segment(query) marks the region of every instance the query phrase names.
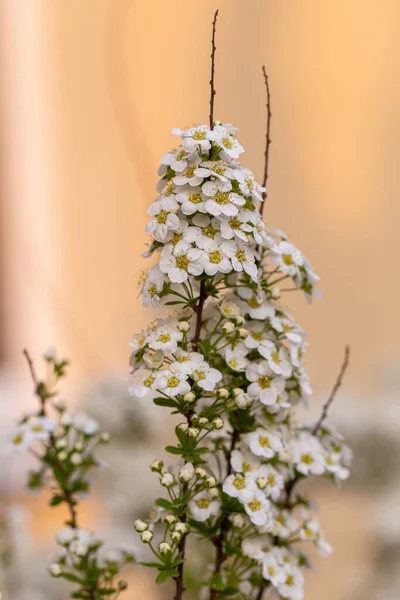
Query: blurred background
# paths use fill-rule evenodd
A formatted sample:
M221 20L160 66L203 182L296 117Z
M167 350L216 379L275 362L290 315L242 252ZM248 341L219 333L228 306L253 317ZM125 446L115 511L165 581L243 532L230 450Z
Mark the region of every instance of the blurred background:
M135 535L127 526L150 505L154 483L146 466L162 449L163 416L144 403L134 406L126 391L129 384L127 343L133 333L154 316L137 301L137 281L147 262L140 256L144 249L146 210L154 198L159 157L174 144L171 127L207 121L211 21L215 8L220 8L217 35L216 118L236 124L246 152L242 160L261 180L263 168L265 103L261 64L267 65L272 95L272 138L266 219L269 226L280 228L306 253L320 277L324 298L308 306L300 296L287 299L299 323L307 330L311 346L308 363L315 393L310 412L317 414L338 372L346 342L352 349L351 367L332 411L332 420L345 430L355 453L354 475L339 494L324 486L317 490L325 533L336 549L331 559L315 559L316 572L307 579L307 600L383 600L400 598L400 342L398 245L400 120L400 3L396 0L298 0L294 2L222 0L200 2L148 0L0 0L0 434L3 440L19 412L33 406L32 388L21 352L26 345L36 359L51 345L73 361L63 392L73 406L83 406L110 429L115 441L106 456L110 467L99 476L94 499L84 504L85 526L102 529L111 539L135 546ZM65 600L67 593L55 591L45 570L63 514L46 510L46 498L31 498L24 489L25 462L20 458L9 458L0 465L0 588L6 600ZM137 567L128 576L132 584L126 600L163 597L148 573Z

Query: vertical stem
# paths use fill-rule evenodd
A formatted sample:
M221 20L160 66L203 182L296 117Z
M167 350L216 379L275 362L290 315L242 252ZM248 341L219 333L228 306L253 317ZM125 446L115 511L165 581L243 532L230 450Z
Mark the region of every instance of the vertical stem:
M193 348L196 352L197 349L201 331L202 323L202 317L204 305L206 298L207 298L206 285L205 279L202 279L200 285L200 291L198 303L195 309L196 315L197 315L196 319L195 334L193 340L192 339Z
M267 187L266 186L268 175L269 147L271 142L270 135L270 126L271 118L272 114L270 108L270 92L269 87L268 76L266 72L265 66L263 64L262 69L266 90L267 100L266 104L267 112L266 135L266 143L264 155L265 156L264 171L263 181L262 183L263 187ZM262 216L264 207L267 194L266 190L262 195L263 197L263 202L261 203L260 212Z
M211 64L211 77L209 82L211 87L210 106L209 123L210 129L213 129L214 123L214 98L216 93L214 85L215 73L215 57L216 47L215 43L216 25L219 10L217 9L214 14L214 17L212 27L212 41Z

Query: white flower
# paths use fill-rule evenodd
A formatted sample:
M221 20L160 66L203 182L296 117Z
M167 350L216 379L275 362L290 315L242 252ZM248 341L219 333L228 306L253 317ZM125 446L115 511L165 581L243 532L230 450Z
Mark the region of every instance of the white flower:
M171 552L171 547L169 543L165 542L161 542L159 545L159 548L160 554L166 554L170 552Z
M55 563L54 563L49 566L48 570L51 576L55 577L59 577L63 572L61 567L59 564Z
M282 346L278 350L272 342L266 341L262 341L258 347L258 351L263 357L267 359L269 366L274 373L278 375L281 375L286 378L290 377L292 373L292 365L290 360L290 356L286 348Z
M259 462L254 456L249 453L244 454L238 450L234 450L231 455L231 466L235 472L244 473L248 473L252 472L260 466Z
M21 451L26 450L33 441L28 424L24 423L13 430L10 435L10 449L15 450Z
M297 520L292 513L288 510L281 510L275 514L272 530L273 535L278 536L282 538L289 538L292 534L298 530L299 524Z
M219 310L223 316L229 319L234 318L235 318L241 315L240 306L239 308L238 304L230 300L223 300L221 304L218 306Z
M222 246L226 254L231 260L234 270L240 272L245 271L254 281L258 281L258 271L255 259L254 254L250 248L250 246L241 242L236 242L232 240L223 243Z
M201 189L198 187L185 186L176 196L176 200L181 204L181 209L184 215L191 215L197 212L205 213L206 211L204 202L207 198L201 193Z
M183 171L187 168L188 160L188 154L185 150L180 147L173 151L164 154L160 161L162 165L169 166L171 167L171 169L178 173Z
M174 352L177 348L179 343L183 338L183 333L176 328L168 325L161 325L157 327L147 336L146 341L149 347L154 350L161 350L164 352Z
M246 370L246 377L251 383L246 392L252 397L259 400L264 404L270 406L275 404L278 396L282 394L285 388L285 379L281 377L276 377L272 371L267 361L262 361L257 363L253 362L249 364Z
M245 205L245 199L237 193L231 191L232 187L230 182L213 181L208 181L202 185L202 192L207 198L205 201L205 208L208 213L214 216L225 215L229 217L238 215L239 207Z
M220 245L215 241L210 239L205 242L203 249L203 253L200 260L204 268L205 273L208 275L214 275L218 272L224 273L228 273L232 271L232 266L231 262L224 252L224 247Z
M155 382L156 389L161 391L165 394L173 397L177 395L184 395L190 391L190 386L187 380L187 375L175 370L171 368L171 370L162 370L157 374L156 383Z
M209 135L210 131L209 127L205 125L200 125L184 130L175 127L172 131L173 134L180 135L182 138L182 144L183 148L189 152L193 152L199 148L203 154L211 148L211 145Z
M70 461L74 466L78 466L83 463L83 459L82 455L77 452L75 452L71 455L70 460Z
M194 519L198 521L202 522L206 520L212 516L217 516L219 511L219 501L215 500L212 494L211 494L209 490L200 493L195 496L189 503L189 507Z
M260 289L256 295L250 288L240 288L238 291L239 296L244 300L240 304L243 313L248 313L251 318L264 321L275 314L275 309L272 303L267 300L265 295Z
M278 585L278 591L281 596L282 597L288 600L303 600L304 596L304 592L303 588L304 584L304 576L300 569L290 564L286 564L284 569L285 579L283 582Z
M227 347L225 353L225 359L230 368L236 371L240 372L245 370L247 366L249 361L246 359L247 349L241 345L233 348Z
M158 265L155 265L148 271L147 276L140 291L140 295L142 295L142 304L146 307L151 305L154 308L158 308L160 301L159 295L163 289L164 283L164 274L160 270Z
M216 369L211 367L204 361L203 361L196 364L192 373L191 372L191 376L197 383L201 388L207 391L213 391L216 385L222 378L222 374Z
M244 504L245 512L249 515L250 519L254 524L258 526L262 526L266 524L267 520L267 512L270 506L269 502L266 498L264 494L259 491L254 491L251 499L246 501Z
M154 534L152 531L148 530L146 530L140 536L143 543L150 543L154 536Z
M198 234L195 240L196 244L199 248L203 249L205 244L210 240L216 240L219 244L222 240L220 234L220 224L219 220L215 217L209 218L211 217L205 214L197 213L194 216L192 221L198 231Z
M35 416L29 420L28 425L28 435L32 443L38 439L43 441L48 440L55 427L55 423L46 417Z
M196 175L195 172L201 158L197 156L196 157L192 157L185 170L174 177L172 181L178 186L182 186L187 185L194 187L199 186L203 182L203 178Z
M223 492L232 497L237 498L243 503L251 501L253 498L253 492L257 489L254 480L247 475L242 475L237 473L229 475L224 481L223 486Z
M155 202L148 208L148 213L154 217L146 224L145 231L148 233L153 233L154 237L157 241L164 242L167 236L169 230L177 229L179 225L179 219L177 215L172 212L178 205L174 197L172 195L168 197L164 197L160 200Z
M203 161L197 169L196 168L195 174L201 177L207 178L214 177L222 181L227 181L227 179L235 179L235 173L233 169L226 163L222 161Z
M159 265L161 271L167 274L170 280L174 283L184 283L188 278L188 274L195 275L200 275L203 271L203 267L199 259L202 254L202 250L197 248L192 248L189 244L185 243L178 250L178 247L174 253L173 245L168 245L163 248Z
M273 548L269 551L264 553L261 560L263 577L268 581L270 581L273 586L276 587L285 582L286 576L284 570L285 566L282 558L282 554L278 548Z
M256 470L249 473L249 478L255 482L258 488L262 490L266 496L272 498L272 500L277 501L285 485L284 478L272 465L266 464L268 465L262 465Z
M278 434L268 429L259 428L255 431L244 435L244 438L250 449L256 456L261 456L268 459L273 457L276 454L283 450L283 445L281 439Z
M156 382L156 377L154 371L143 368L139 368L133 375L134 381L133 385L129 389L129 394L133 396L138 398L142 398L152 393L156 388L155 384Z
M270 257L271 263L278 266L282 272L287 274L293 278L299 275L299 269L304 263L304 258L301 252L293 245L287 241L282 241L271 250Z
M298 439L293 440L291 446L293 462L297 470L304 475L320 475L324 473L325 469L325 450L315 436L305 433Z
M72 542L75 537L75 530L70 528L65 528L67 529L64 529L56 535L56 539L58 544L62 546L67 546Z
M128 344L133 350L135 353L146 345L146 340L148 333L142 330L140 333L134 334L131 340Z
M148 524L143 521L139 519L137 519L134 523L134 528L137 532L141 533L146 530L148 529Z
M243 195L247 196L251 196L254 201L262 202L263 198L262 194L265 192L265 188L263 187L255 181L254 176L250 169L245 168L235 169L235 177L239 183L239 187Z
M213 130L208 133L208 138L222 148L222 149L230 158L237 159L244 150L240 143L237 140L230 132L229 127L220 125L216 125Z
M240 211L236 216L228 217L220 216L220 222L221 234L223 238L228 240L236 237L247 244L247 240L248 242L247 233L251 232L253 228L247 222L247 211Z

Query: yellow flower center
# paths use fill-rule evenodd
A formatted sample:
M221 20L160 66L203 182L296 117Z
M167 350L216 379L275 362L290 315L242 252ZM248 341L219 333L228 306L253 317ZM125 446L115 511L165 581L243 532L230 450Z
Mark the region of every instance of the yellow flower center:
M242 468L244 473L252 471L252 467L249 463L245 462L243 462Z
M196 167L190 167L190 168L186 170L185 175L186 178L192 178L194 174Z
M154 382L154 378L150 377L143 381L143 385L148 388L151 387Z
M201 381L205 379L205 373L202 371L195 371L195 375L196 375L198 380Z
M238 249L235 254L235 255L238 260L238 261L242 263L246 261L246 255L244 250L242 249Z
M224 137L222 141L223 146L228 149L231 149L233 146L234 145L232 141L229 137Z
M252 500L248 505L248 506L252 512L258 511L261 507L261 502L257 500Z
M175 388L179 386L180 381L177 377L173 377L168 380L168 387L171 388Z
M253 331L251 335L252 335L253 339L255 339L256 341L260 341L264 338L263 337L262 333L255 331Z
M148 288L148 293L151 297L155 297L153 296L157 295L157 289L155 285L153 284L151 284Z
M237 477L233 482L233 484L236 489L240 490L245 488L245 479L240 477Z
M292 256L290 255L284 255L283 254L282 259L285 265L290 266L294 264L293 261Z
M176 267L182 270L187 270L188 267L190 262L186 255L181 256L176 258Z
M294 579L293 575L288 575L286 579L286 585L291 586L295 585L294 584Z
M262 376L258 379L258 383L259 385L262 389L265 389L270 387L270 378L266 376Z
M167 222L168 212L165 210L161 210L158 214L156 218L157 222L160 224L164 224Z
M162 343L166 343L170 341L171 338L169 334L165 333L167 334L162 334L158 337L158 341Z
M311 465L314 461L313 457L309 454L302 454L301 457L301 461L306 464L309 465Z
M176 156L175 159L178 161L182 160L186 155L186 151L182 149Z
M221 262L222 258L221 253L218 251L213 251L209 253L209 259L210 263L217 264Z
M215 202L220 205L225 205L229 203L229 197L228 193L219 191L215 194L214 198Z
M276 481L275 475L272 473L271 472L268 476L267 481L268 479L268 484L272 486L275 485Z
M13 439L13 444L16 445L20 445L23 441L23 434L21 433L19 433L15 435Z
M192 137L195 140L205 140L206 138L206 133L207 132L198 130L198 131L195 132Z
M260 446L263 447L270 447L270 442L269 438L268 438L264 436L259 436L258 441Z
M189 197L189 201L194 204L196 205L202 202L202 198L200 194L190 194Z
M207 237L214 239L215 235L219 232L215 229L210 225L209 225L203 229L203 234Z
M281 361L280 356L278 352L273 352L272 354L271 352L271 357L274 362L279 364Z
M196 501L198 508L202 509L206 509L209 507L210 501L206 498L201 498Z
M43 426L39 424L37 424L32 426L32 431L38 433L42 431L43 431Z
M182 240L183 238L183 234L175 233L172 238L171 240L171 244L175 246L179 243L178 242Z
M240 229L241 225L241 221L236 217L231 217L233 218L229 219L229 224L231 228L235 230Z
M250 308L254 308L254 309L259 307L260 305L260 304L256 299L254 296L252 299L248 300L248 306L249 304Z

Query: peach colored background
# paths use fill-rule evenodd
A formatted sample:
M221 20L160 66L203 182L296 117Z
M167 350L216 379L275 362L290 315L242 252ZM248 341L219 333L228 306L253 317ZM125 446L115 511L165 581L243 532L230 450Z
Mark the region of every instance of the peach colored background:
M36 356L51 343L73 358L72 380L75 385L99 373L125 373L130 335L149 317L136 299L136 282L146 263L140 256L146 237L143 232L148 204L153 200L159 157L173 144L170 128L208 119L209 36L213 10L220 8L217 38L216 117L239 126L247 165L262 176L265 110L261 65L264 61L270 77L273 116L267 223L282 228L309 257L322 279L323 300L308 307L302 299L288 297L312 344L309 363L316 393L324 393L336 375L345 342L352 345L352 363L346 385L372 403L379 381L380 368L398 356L400 330L398 256L400 108L400 3L396 0L223 0L216 2L105 0L0 0L1 302L1 344L4 363L14 371L22 371L21 348L26 344ZM363 522L350 497L347 518L357 530L355 545L364 553ZM320 596L310 588L310 600ZM339 591L331 598L345 598Z

